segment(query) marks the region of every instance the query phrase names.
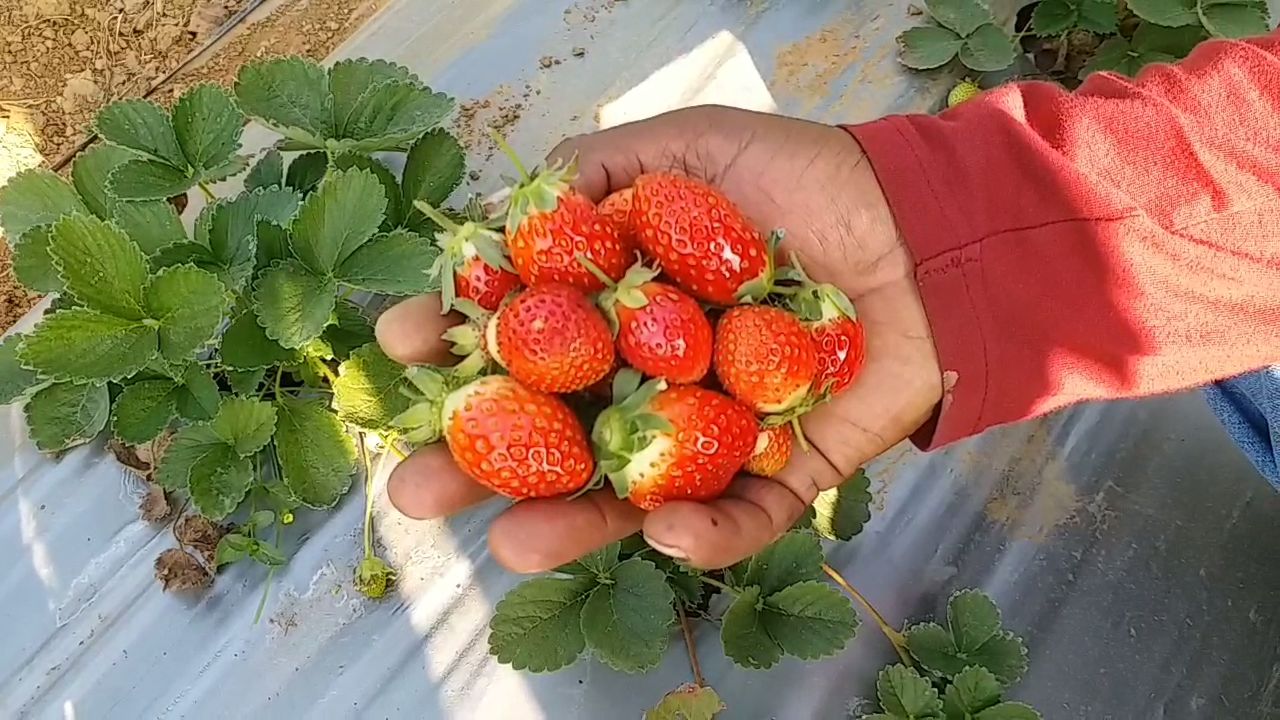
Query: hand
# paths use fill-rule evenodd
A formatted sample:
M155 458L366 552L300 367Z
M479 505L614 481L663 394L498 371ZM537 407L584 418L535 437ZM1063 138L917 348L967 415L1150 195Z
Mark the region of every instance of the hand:
M490 527L490 549L499 562L517 572L545 571L641 529L653 547L703 568L724 567L758 551L787 531L820 491L835 486L872 458L904 439L925 422L942 394L941 375L924 309L915 286L913 259L899 238L885 198L859 145L843 130L799 120L719 107L698 107L564 141L551 158L579 157L578 189L596 201L648 171L675 171L718 185L763 230L784 228L783 253L795 252L815 281L836 283L852 299L867 333L867 363L853 386L803 419L803 428L813 448L808 454L797 449L787 467L775 479L740 477L722 498L710 503L670 502L647 515L606 489L571 501L551 499L518 502L499 516ZM489 492L458 471L444 446L419 449L393 471L387 491L395 507L412 518L432 518L452 514L486 499ZM439 334L458 319L441 316L438 297L421 295L389 309L378 321L377 338L388 356L405 363L441 363L450 358Z

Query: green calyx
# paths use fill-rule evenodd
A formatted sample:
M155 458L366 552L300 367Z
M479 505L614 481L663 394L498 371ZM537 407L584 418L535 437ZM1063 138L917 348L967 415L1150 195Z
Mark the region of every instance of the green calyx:
M620 329L616 309L619 304L634 310L645 307L649 301L640 288L658 276L658 270L645 266L642 261L634 263L618 283L614 283L597 265L584 255L579 255L577 259L590 273L605 285L605 289L597 296L597 304L605 315L615 337Z
M800 284L788 298L790 309L804 322L827 322L843 316L853 320L857 320L857 314L853 304L845 293L833 284L827 283L815 283L802 268L798 257L793 252L790 257L790 269Z
M411 366L405 370L405 376L412 387L400 389L402 393L413 401L409 407L391 420L390 424L401 431L400 437L414 447L437 442L442 438L444 429L444 403L449 394L473 381L478 373L464 362L449 368L429 366Z
M370 556L363 559L356 569L354 580L355 586L359 592L372 599L381 599L393 585L397 577L397 572L384 561L376 556Z
M428 271L430 277L439 281L441 289L442 311L447 313L456 306L456 290L455 271L471 258L478 257L490 267L515 272L507 256L504 236L491 227L488 220L467 219L460 224L426 202L419 200L414 203L416 208L442 229L434 235L441 252Z
M790 267L778 268L775 259L777 250L785 235L785 231L779 228L770 232L766 239L766 249L765 253L766 269L760 277L745 283L739 288L736 294L737 300L743 304L753 304L763 302L773 293L785 291L776 284L782 280L794 280Z
M667 388L667 383L660 379L651 380L641 385L641 374L629 368L618 372L613 382L614 404L601 413L593 427L592 436L598 462L596 474L608 477L618 497L625 498L629 496L631 482L626 471L634 457L649 447L659 434L675 432L668 419L651 411L649 405L655 396Z
M525 218L535 213L552 212L557 208L561 197L566 193L577 176L576 158L564 164L556 163L533 174L528 171L515 152L501 135L491 130L491 137L515 167L520 177L506 201L506 230L509 235L514 233Z

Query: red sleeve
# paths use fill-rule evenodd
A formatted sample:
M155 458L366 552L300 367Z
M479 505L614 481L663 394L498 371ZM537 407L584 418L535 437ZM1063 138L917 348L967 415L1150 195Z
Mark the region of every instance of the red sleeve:
M1207 41L1182 63L1147 68L1134 80L1108 73L1095 74L1073 94L1049 83L1029 82L1005 86L937 116L899 116L849 128L868 155L917 263L917 277L949 389L931 443L944 444L995 425L1037 416L1080 401L1149 395L1193 387L1280 361L1280 35L1245 42Z

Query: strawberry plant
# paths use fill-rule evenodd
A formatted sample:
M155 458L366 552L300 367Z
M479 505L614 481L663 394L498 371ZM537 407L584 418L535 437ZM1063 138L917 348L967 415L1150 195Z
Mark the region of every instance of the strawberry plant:
M435 226L412 207L415 200L441 205L463 179L463 152L454 138L436 127L450 115L453 100L425 86L405 68L381 61L345 60L328 69L296 58L265 60L242 67L233 92L207 84L188 91L169 110L139 99L113 103L102 110L94 126L102 142L77 158L68 181L46 170L26 170L0 189L0 224L12 248L17 277L32 290L54 295L51 306L32 330L0 342L0 402L22 403L33 444L54 455L108 433L118 446L143 449L154 460L141 466L160 490L183 497L197 514L214 523L233 523L202 564L206 572L245 558L273 568L286 561L279 534L299 509L326 510L349 491L367 433L394 442L393 418L409 406L403 370L374 345L371 320L355 297L362 295L412 295L437 288L427 274L438 252L426 236ZM211 184L249 168L239 142L246 115L280 132L285 138L244 176L244 190L219 196ZM357 581L373 595L383 591L392 573L374 557L368 532ZM182 218L187 192L198 187L207 202L193 218ZM404 152L404 172L396 174L372 152Z
M1134 76L1147 64L1172 62L1187 56L1198 43L1209 38L1237 38L1265 34L1271 26L1267 4L1259 0L1040 0L1027 4L1012 22L1015 32L1006 31L1007 25L996 18L982 0L928 0L924 3L930 23L907 30L899 36L901 63L914 70L930 70L958 63L976 76L963 82L948 99L949 108L975 95L975 85L990 86L1017 76L1053 80L1073 88L1091 72L1108 71ZM1017 65L1020 54L1025 60Z

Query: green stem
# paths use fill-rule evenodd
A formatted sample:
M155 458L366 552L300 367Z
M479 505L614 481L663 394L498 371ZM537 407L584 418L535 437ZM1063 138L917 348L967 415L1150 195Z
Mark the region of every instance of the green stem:
M697 577L703 582L730 593L735 596L741 593L739 590L720 581L705 575L698 575Z
M274 381L274 391L276 395L280 394L283 369L283 365L278 365Z
M496 130L490 129L490 136L498 146L503 153L510 159L520 176L523 182L527 182L531 180L531 176L513 149L502 136Z
M402 451L394 442L398 439L394 436L389 436L378 434L376 437L401 461L407 459L407 454Z
M370 558L373 554L372 516L373 512L373 474L366 443L366 437L364 433L359 433L357 437L360 444L360 451L365 474L365 503L363 537L365 558Z
M894 647L895 651L906 666L913 667L914 663L908 651L905 636L900 632L894 629L872 604L837 571L828 564L824 563L821 568L832 580L863 606L881 631Z
M207 202L212 203L216 202L217 198L205 181L199 181L197 184Z
M330 368L323 361L315 360L314 359L315 365L329 382L330 382L331 386L335 384L338 378Z
M433 206L424 200L416 200L413 205L439 227L447 231L456 234L461 230L460 226Z
M263 614L269 593L270 588L277 568L273 565L269 570L264 585L264 589L255 614L254 625L260 621ZM273 543L274 547L279 551L280 539L280 526L276 523Z
M699 687L705 687L706 683L701 668L692 634L691 624L681 601L676 601L675 606L683 637L688 653L691 669L695 683Z

